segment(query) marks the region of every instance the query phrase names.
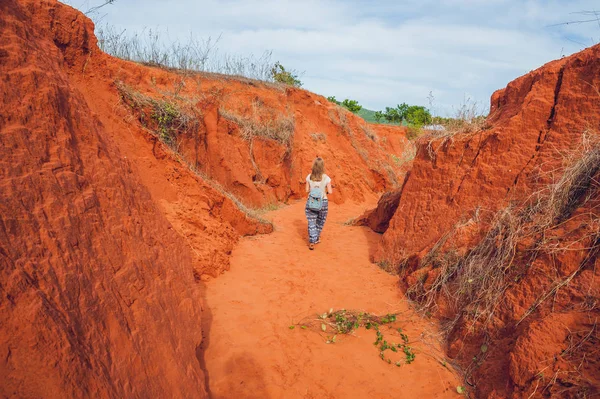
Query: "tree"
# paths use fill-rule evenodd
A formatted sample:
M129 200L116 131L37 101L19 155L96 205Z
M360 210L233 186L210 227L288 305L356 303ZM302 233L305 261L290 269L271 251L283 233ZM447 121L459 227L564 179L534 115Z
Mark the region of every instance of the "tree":
M337 100L335 96L330 96L326 98L328 99L327 100L335 104L340 105L342 104Z
M384 116L383 112L379 111L376 111L374 115L375 120L379 123L384 117Z
M408 124L415 126L419 126L419 127L424 125L431 124L432 118L430 113L428 109L423 106L409 106L404 114L404 118Z
M345 99L341 102L337 100L335 96L330 96L326 98L328 99L327 100L333 103L343 107L354 113L356 113L362 109L362 106L355 100Z
M400 115L401 121L406 119L406 115L410 107L408 104L404 103L397 105L398 114Z
M296 87L302 87L302 82L298 78L298 76L290 71L286 70L282 64L278 60L274 65L271 70L271 75L272 79L276 82L285 84Z
M399 106L395 108L386 107L385 109L385 113L383 113L383 118L384 116L385 120L391 123L401 123L403 119L403 116L400 110L399 111L400 106Z
M385 112L378 111L375 116L378 121L383 118L390 123L401 123L404 121L410 125L415 126L420 126L431 123L432 119L431 115L428 109L422 106L418 106L414 105L410 106L406 103L398 104L395 108L387 107L385 108Z
M344 99L341 104L343 107L347 109L353 113L356 113L362 109L362 106L355 100Z

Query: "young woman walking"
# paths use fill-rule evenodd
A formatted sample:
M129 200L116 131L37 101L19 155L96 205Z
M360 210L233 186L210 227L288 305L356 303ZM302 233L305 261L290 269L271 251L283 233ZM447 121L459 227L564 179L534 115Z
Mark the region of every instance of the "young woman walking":
M306 190L308 197L305 209L305 213L308 221L309 249L314 250L314 245L320 243L320 236L325 223L328 211L328 201L327 194L332 194L331 178L324 173L324 160L318 156L313 162L312 171L306 178Z

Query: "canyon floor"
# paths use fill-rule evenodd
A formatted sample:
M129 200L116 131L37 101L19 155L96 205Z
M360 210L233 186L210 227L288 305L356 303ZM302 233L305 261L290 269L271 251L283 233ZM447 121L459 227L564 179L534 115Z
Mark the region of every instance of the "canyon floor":
M390 275L368 260L377 243L378 235L367 228L351 226L344 223L362 212L368 205L347 204L340 205L331 204L321 243L312 252L307 248L304 203L300 201L265 214L276 225L273 234L243 238L233 252L230 271L206 283L203 323L203 358L206 369L208 390L213 398L329 398L456 397L459 380L444 361L436 326L412 312L398 287L397 277ZM334 333L320 331L318 316L332 308L362 311L377 314L398 313L397 320L392 326L380 327L387 341L402 342L396 328L401 328L408 336L416 354L415 362L398 366L380 360L378 348L374 344L376 331L361 328L350 335L338 335L335 343L327 344L327 339ZM403 361L404 354L397 353L398 360ZM303 330L304 323L312 326Z

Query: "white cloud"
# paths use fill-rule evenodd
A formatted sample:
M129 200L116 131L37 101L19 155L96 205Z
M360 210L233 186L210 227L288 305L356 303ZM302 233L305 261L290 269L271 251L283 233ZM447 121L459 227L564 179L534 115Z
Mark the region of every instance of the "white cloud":
M356 99L370 109L378 109L404 102L427 105L427 95L433 90L437 112L446 113L462 102L466 92L486 106L493 91L504 86L511 80L552 60L579 50L600 40L600 26L592 24L552 25L573 19L573 12L593 9L597 0L466 0L380 1L306 0L302 1L256 0L183 0L166 2L159 0L116 0L115 4L104 8L104 22L132 32L148 27L158 27L169 31L169 38L184 37L191 31L199 37L221 37L218 48L224 53L261 55L265 50L273 50L273 58L294 69L306 72L302 79L307 89L325 95ZM74 5L84 9L90 4L77 4L80 0L70 0Z

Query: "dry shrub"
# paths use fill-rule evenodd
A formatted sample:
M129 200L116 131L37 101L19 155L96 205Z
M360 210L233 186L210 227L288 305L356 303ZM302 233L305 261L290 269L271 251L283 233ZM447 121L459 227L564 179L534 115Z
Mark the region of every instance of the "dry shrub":
M176 72L200 72L233 77L240 77L258 81L273 82L272 70L275 64L272 60L272 51L266 51L260 56L251 55L247 56L220 53L217 46L220 38L214 39L210 37L206 39L198 38L192 34L185 40L169 40L167 31L144 29L140 32L117 31L113 26L107 24L103 26L98 26L96 32L98 39L98 44L101 50L115 57L151 66L161 67Z
M422 127L412 126L407 126L407 130L406 137L408 140L412 141L423 135L423 132L427 132L428 131L421 128Z
M418 267L423 268L432 267L433 281L427 281L427 273L407 290L407 295L420 310L432 312L436 309L441 295L450 307L454 316L446 326L450 331L461 318L476 323L485 328L492 319L496 309L501 304L505 292L516 275L514 261L517 254L517 244L527 237L544 237L546 232L558 226L568 219L576 209L583 205L600 186L597 179L600 172L600 141L597 136L584 135L584 144L569 157L570 163L564 168L560 178L554 183L536 193L529 199L519 205L512 204L495 213L483 237L476 246L460 258L453 249L440 250L461 226L457 226L441 238L421 261ZM584 266L585 261L577 270L562 280L556 282L536 301L523 318L530 314L543 302L560 288L568 284ZM530 264L540 253L556 249L556 245L549 249L543 240L536 240L537 245L518 259ZM600 250L600 232L591 232L592 236L586 237L591 243L589 258ZM589 215L598 222L598 215Z
M267 108L259 101L252 102L252 115L249 117L245 117L223 107L219 108L219 115L224 118L233 122L240 128L240 132L243 138L250 142L256 137L274 140L290 148L295 128L295 122L293 114L281 115L276 110Z
M443 119L441 125L446 129L437 133L438 137L447 135L450 136L461 133L468 133L477 132L484 129L487 124L487 118L484 114L484 112L477 102L473 101L469 98L466 98L460 106L456 110L452 118Z
M390 164L386 162L382 161L378 161L377 164L379 169L384 171L387 175L390 182L391 182L392 186L394 189L398 187L399 186L399 182L396 173Z
M199 117L190 108L178 105L173 101L165 100L157 100L136 91L122 82L116 80L115 84L123 102L137 114L139 122L162 141L166 146L165 150L175 159L186 167L210 186L229 199L247 216L263 224L272 224L264 219L255 211L245 206L241 200L199 170L182 155L175 144L175 136L182 132L198 129Z
M360 126L362 127L361 128L367 137L373 141L377 141L378 137L372 129L368 124L364 124Z
M565 159L566 165L560 179L550 186L547 192L536 193L537 201L531 208L534 213L541 214L542 217L538 218L537 223L543 229L562 222L568 218L576 207L589 200L590 188L591 184L599 184L595 177L600 170L600 137L589 133L585 132L580 146Z
M454 116L449 118L434 118L434 122L441 126L443 129L425 129L417 133L408 133L416 137L423 137L423 140L427 141L427 149L431 159L435 159L435 152L432 144L440 142L443 144L454 139L458 135L472 135L488 129L487 117L483 115L483 110L477 103L467 98L455 112Z
M496 214L490 228L478 244L465 256L461 258L452 250L439 253L439 248L449 239L453 232L443 236L422 261L423 266L430 265L437 269L438 273L433 282L426 287L422 282L408 290L409 297L417 302L422 309L430 311L436 306L437 296L441 293L456 315L454 320L448 323L448 327L453 327L463 314L468 314L471 320L476 321L488 322L492 317L507 287L506 277L516 253L516 246L521 235L523 226L518 213L514 207L507 207Z
M327 140L327 135L324 133L312 133L311 136L312 140L317 142L319 141L326 142Z
M347 111L344 107L337 106L337 120L336 122L335 117L333 117L331 113L329 115L333 123L336 124L342 128L343 132L347 134L348 136L352 136L353 134L352 129L349 124L348 122L347 115L345 115L351 111Z
M148 128L162 141L170 146L174 146L178 135L182 133L197 131L200 121L200 116L196 110L189 104L182 101L177 101L176 98L180 100L185 100L175 94L169 98L157 99L152 98L137 91L120 81L115 81L115 86L119 93L121 99L137 116L139 121L143 126Z
M179 160L183 163L192 171L201 178L214 189L232 201L240 211L250 218L262 224L269 225L273 223L261 217L262 210L255 210L248 207L237 197L232 193L224 188L221 184L209 177L192 164L186 161L181 155L177 154Z
M399 157L392 154L391 157L396 167L401 168L405 168L413 161L416 156L417 152L417 146L412 142L408 142L402 153Z

